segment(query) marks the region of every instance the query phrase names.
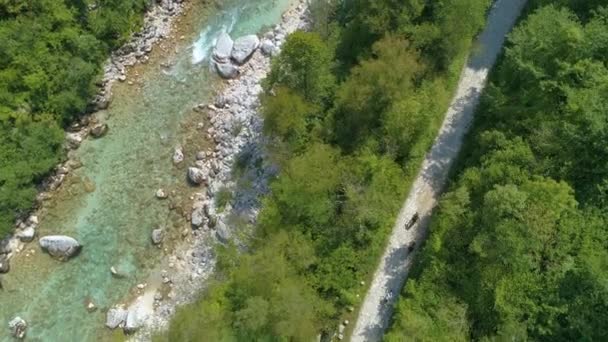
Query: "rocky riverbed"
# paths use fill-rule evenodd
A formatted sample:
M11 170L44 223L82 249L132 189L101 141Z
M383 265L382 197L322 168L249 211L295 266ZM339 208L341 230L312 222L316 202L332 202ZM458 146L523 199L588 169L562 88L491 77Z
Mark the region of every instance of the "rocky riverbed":
M193 301L197 296L214 270L215 264L213 249L214 244L232 241L243 244L257 218L260 196L268 191L268 180L277 170L265 162L264 139L262 135L262 119L258 112L260 104L261 82L270 70L270 58L279 52L286 36L295 30L308 28L307 4L304 0L296 2L283 16L282 22L264 34L261 40L252 45L252 37L247 38L250 52L238 51L235 59L234 46L231 54L223 52L224 60L216 56L209 62L221 72L216 63L228 64L236 69L235 73L216 97L214 103L197 105L194 109L207 117L211 127L198 127L201 133L215 142L214 150L197 152L197 161L188 167L187 176L194 184L204 184L204 190L193 195L192 209L189 217L193 226L192 239L177 248L165 261L158 272L153 273L130 304L119 304L108 311L106 324L110 328L121 327L127 331L139 330L132 340L148 340L152 331L165 329L177 306ZM230 200L225 203L217 197L230 193ZM175 148L178 156L183 153L180 148ZM220 45L227 43L218 40Z

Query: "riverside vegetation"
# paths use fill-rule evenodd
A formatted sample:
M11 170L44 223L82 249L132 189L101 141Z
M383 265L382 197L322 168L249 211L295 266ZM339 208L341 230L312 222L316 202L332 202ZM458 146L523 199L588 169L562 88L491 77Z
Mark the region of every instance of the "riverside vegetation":
M17 217L31 208L36 194L35 184L39 183L62 158L62 146L64 139L62 128L86 110L89 102L96 91L95 83L101 78L102 65L113 49L121 45L141 23L147 0L102 0L94 2L85 0L49 0L13 1L0 0L0 239L12 230Z
M262 100L265 132L270 142L270 161L282 170L271 184L271 193L264 198L256 232L244 254L234 246L219 247L218 273L199 300L178 310L168 331L156 339L175 341L277 341L281 340L310 341L321 332L331 333L340 314L359 303L365 290L359 283L372 272L408 187L436 133L474 36L483 26L490 0L400 1L319 1L312 2L310 9L314 24L311 32L297 32L288 37L280 55L274 59Z
M510 36L504 56L494 71L491 82L484 95L449 192L445 194L431 223L431 235L419 257L402 294L387 341L533 340L538 341L603 341L608 339L608 287L608 216L608 175L606 142L608 138L608 1L539 0L530 2L528 14Z

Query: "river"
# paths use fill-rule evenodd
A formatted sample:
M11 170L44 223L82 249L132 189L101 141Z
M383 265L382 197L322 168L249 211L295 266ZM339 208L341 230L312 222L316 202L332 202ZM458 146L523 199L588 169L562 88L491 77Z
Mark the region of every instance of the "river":
M148 64L133 67L128 78L134 84L122 83L113 86L113 102L108 110L98 113L110 127L108 135L98 140L86 140L75 153L84 166L71 173L61 187L44 207L38 231L38 235L65 234L77 238L84 246L81 255L65 263L54 260L40 251L36 241L27 245L25 251L12 258L13 270L3 277L4 291L0 291L0 321L4 325L0 330L0 341L11 341L7 322L16 315L28 321L27 341L89 341L114 340L122 332L111 332L104 327L106 310L114 304L129 298L135 285L146 279L151 269L171 250L166 251L152 246L150 232L160 225L175 238L190 226L178 208L187 208L190 194L197 189L187 187L185 167L193 161L195 152L209 146L195 125L206 120L204 115L192 111L193 106L209 100L221 81L209 69L208 58L215 39L222 30L229 31L233 37L258 32L279 22L282 14L291 0L244 0L221 1L221 8L207 5L208 1L196 0L179 25L178 41L165 44L167 53L156 47ZM173 166L170 158L176 145L185 145L186 159L181 167ZM157 200L154 195L158 188L177 192L171 199L178 210L169 210L168 201ZM112 277L109 270L113 266L128 276L121 279ZM89 314L85 302L92 301L99 309Z

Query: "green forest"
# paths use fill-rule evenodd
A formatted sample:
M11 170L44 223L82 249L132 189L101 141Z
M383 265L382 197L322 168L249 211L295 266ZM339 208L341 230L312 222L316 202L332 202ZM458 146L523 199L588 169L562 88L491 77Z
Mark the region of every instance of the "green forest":
M156 339L172 341L312 341L321 332L335 329L337 318L360 303L367 289L359 284L371 275L406 192L436 134L474 37L484 25L489 0L400 1L383 0L379 1L315 1L312 6L314 25L312 32L297 32L288 37L280 55L273 60L262 101L266 135L271 139L271 161L280 166L280 174L271 183L271 194L264 198L258 225L247 252L239 255L234 246L220 249L217 275L198 301L179 310L172 321L169 332Z
M532 1L525 16L511 34L503 56L493 73L491 82L484 95L448 193L444 195L431 224L431 233L402 294L387 341L467 341L608 341L608 163L608 1Z
M147 0L97 0L94 7L88 7L94 2L85 0L30 0L26 1L0 0L0 238L12 230L16 218L32 207L36 192L35 187L63 156L62 145L64 137L62 128L70 123L87 109L87 105L96 90L95 83L101 78L101 66L113 48L118 47L141 23Z

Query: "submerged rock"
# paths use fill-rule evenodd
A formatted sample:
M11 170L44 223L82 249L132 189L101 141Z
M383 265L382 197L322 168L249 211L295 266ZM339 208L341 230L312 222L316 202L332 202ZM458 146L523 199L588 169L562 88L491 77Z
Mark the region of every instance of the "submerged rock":
M224 32L219 36L215 47L213 51L213 57L216 61L220 63L224 63L228 61L231 55L233 48L234 43L232 39L229 34Z
M89 299L88 299L85 306L88 312L91 313L97 310L97 306Z
M237 77L239 73L239 71L238 67L234 66L233 64L227 63L215 63L217 72L222 78L227 79L232 79Z
M48 236L42 237L39 241L41 248L47 252L52 256L60 260L64 261L78 254L82 247L77 240L71 237L67 236L56 235L54 236Z
M10 321L8 325L12 336L19 339L23 339L25 337L27 328L27 322L23 319L21 317L17 316Z
M231 55L233 60L240 65L244 64L251 56L259 46L260 41L257 35L248 35L239 38L234 42Z
M90 132L92 137L96 138L100 138L104 136L108 131L108 125L106 124L98 124L93 127Z
M1 256L0 254L0 274L3 273L8 273L10 270L10 265L9 260L6 255L2 254Z
M127 319L128 311L122 308L116 307L117 308L112 308L108 310L106 317L106 321L105 326L111 329L115 329L119 327L123 327Z
M112 276L118 279L124 278L127 277L128 273L126 271L119 269L118 270L115 266L111 266L110 269Z

